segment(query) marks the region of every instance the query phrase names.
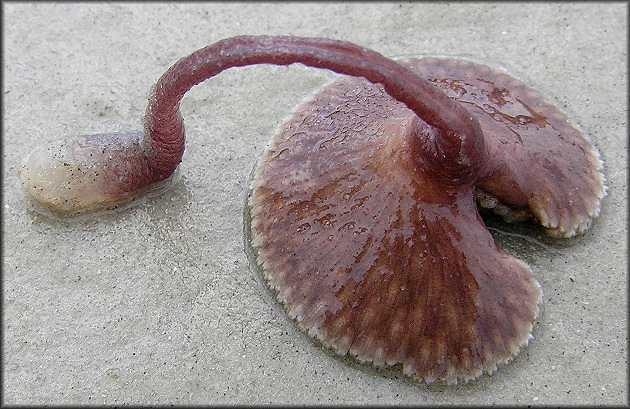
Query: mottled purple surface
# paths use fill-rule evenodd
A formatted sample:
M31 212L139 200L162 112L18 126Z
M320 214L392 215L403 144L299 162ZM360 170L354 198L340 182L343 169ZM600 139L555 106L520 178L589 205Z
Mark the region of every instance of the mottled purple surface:
M309 334L343 355L348 354L380 366L401 366L406 374L430 382L438 380L450 383L472 379L508 360L528 341L540 298L539 286L526 265L498 249L476 211L473 183L453 187L431 168L424 169L423 155L418 153L421 131L413 126L418 117L383 93L382 88L358 79L333 83L303 106L284 125L261 160L252 187L252 234L262 271L289 312Z
M528 341L540 297L539 287L527 266L497 249L473 205L475 184L501 203L501 207L529 213L553 234L571 236L579 229L584 230L599 210L604 191L599 155L582 133L568 123L566 116L527 85L492 68L463 60L425 58L402 61L416 72L444 89L480 120L491 153L480 177L464 170L443 176L440 166L431 166L422 150L426 143L437 143L438 139L412 112L386 95L383 89L356 78L331 83L295 112L272 141L258 167L251 196L253 240L262 272L290 314L308 333L342 355L348 354L380 366L401 366L406 374L431 382L435 379L451 383L476 377L507 361ZM442 157L439 164L448 171L452 166L449 157ZM472 181L452 188L451 178Z

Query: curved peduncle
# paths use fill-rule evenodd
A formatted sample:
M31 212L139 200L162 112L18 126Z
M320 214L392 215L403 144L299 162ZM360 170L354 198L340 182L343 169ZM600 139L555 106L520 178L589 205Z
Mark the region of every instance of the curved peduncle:
M417 136L417 156L425 170L432 172L445 188L462 186L476 180L487 162L487 147L478 123L462 106L451 100L442 92L401 65L377 53L353 44L334 40L315 38L241 36L223 40L197 51L175 63L158 81L153 87L144 121L144 132L125 132L71 137L35 150L28 156L19 171L22 186L33 199L55 214L66 217L103 208L112 208L150 191L162 181L169 179L180 162L184 151L184 127L179 105L185 93L195 85L229 68L257 64L287 65L297 63L349 75L363 77L372 82L382 84L389 95L406 105L433 128L418 130L412 136Z
M168 177L179 164L184 150L184 129L179 104L185 93L194 86L232 67L261 64L288 65L298 63L317 68L324 68L342 74L364 77L371 82L382 84L388 94L408 107L426 122L440 130L441 138L423 147L430 159L434 155L438 166L447 167L455 174L459 172L476 173L483 164L487 150L478 122L460 105L451 100L444 93L401 65L371 50L346 42L320 38L279 37L263 36L239 36L222 40L199 50L180 60L165 72L153 87L145 118L145 147L154 177L158 180Z

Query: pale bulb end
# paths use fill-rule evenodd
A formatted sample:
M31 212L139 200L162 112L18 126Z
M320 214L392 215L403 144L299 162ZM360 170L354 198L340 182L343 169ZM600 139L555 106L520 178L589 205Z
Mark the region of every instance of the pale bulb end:
M153 181L152 176L145 153L142 147L142 131L136 131L73 137L65 140L50 143L45 147L36 149L27 157L18 173L24 189L37 205L59 217L72 217L84 213L115 208L135 198L149 188Z

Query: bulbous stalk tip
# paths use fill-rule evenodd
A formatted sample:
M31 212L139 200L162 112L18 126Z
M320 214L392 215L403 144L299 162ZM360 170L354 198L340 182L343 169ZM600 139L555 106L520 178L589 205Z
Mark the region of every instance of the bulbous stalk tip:
M59 141L52 142L45 146L35 150L26 158L18 172L22 186L29 195L42 209L56 216L66 216L70 217L87 212L115 207L138 194L141 189L151 183L151 177L145 153L141 146L143 131L128 131L119 133L78 136Z

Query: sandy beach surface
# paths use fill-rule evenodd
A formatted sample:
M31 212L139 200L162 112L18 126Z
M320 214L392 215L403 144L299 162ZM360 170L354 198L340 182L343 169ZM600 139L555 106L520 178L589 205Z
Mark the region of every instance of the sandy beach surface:
M3 196L2 265L3 403L27 405L58 404L279 404L302 405L375 404L542 405L627 404L627 3L311 3L44 3L4 2L3 6ZM604 159L608 190L600 217L584 235L564 242L546 239L539 229L487 221L501 247L528 263L543 289L543 305L528 347L492 376L484 376L472 383L450 386L412 382L401 375L380 373L336 358L292 325L250 269L243 242L243 207L253 166L280 122L305 98L336 75L296 65L288 67L260 66L230 70L192 89L181 102L188 138L179 181L165 193L118 212L102 214L68 223L33 213L15 174L23 159L37 146L66 136L140 128L150 87L171 64L197 49L221 39L240 34L276 34L329 37L351 41L389 56L451 55L467 57L503 68L553 99L594 142Z

